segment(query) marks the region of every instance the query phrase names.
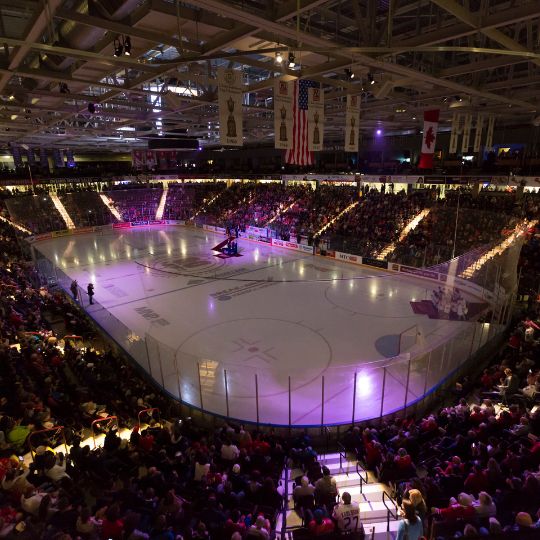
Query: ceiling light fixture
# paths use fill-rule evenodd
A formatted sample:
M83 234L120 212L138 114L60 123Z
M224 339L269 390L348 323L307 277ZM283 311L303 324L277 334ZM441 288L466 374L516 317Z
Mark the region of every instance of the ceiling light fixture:
M126 56L130 56L131 54L131 41L129 36L124 36L123 43L124 49L124 53Z
M345 74L347 78L351 80L354 79L355 75L351 68L345 68Z
M275 61L276 64L281 65L283 61L283 56L281 52L279 50L276 54Z
M123 46L118 39L114 39L113 43L114 47L114 56L116 57L120 57L122 54L123 50Z
M372 74L369 72L367 76L370 84L371 85L375 84L375 80Z
M291 69L295 67L296 65L294 52L290 52L288 56L288 67Z

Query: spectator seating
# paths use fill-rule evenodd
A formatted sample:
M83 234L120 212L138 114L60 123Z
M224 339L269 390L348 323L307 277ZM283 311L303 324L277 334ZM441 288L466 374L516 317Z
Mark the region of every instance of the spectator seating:
M98 193L94 191L73 191L75 192L63 193L58 194L60 199L74 223L76 227L95 226L117 222L117 220L106 206L105 206Z
M373 256L391 242L397 240L401 231L410 220L424 208L430 205L432 193L426 190L419 190L409 195L402 191L398 193L383 193L376 191L370 191L361 199L359 204L350 212L346 214L331 227L325 236L330 238L330 248L344 252Z
M54 230L60 230L65 228L64 222L46 191L35 195L25 195L6 198L6 205L12 220L28 229L34 233L38 234Z
M124 221L133 221L154 220L162 193L162 187L138 187L138 185L129 189L112 189L107 192L107 196L111 198L115 206L121 215Z
M0 225L0 404L0 537L45 540L75 538L169 538L231 540L269 538L279 526L284 494L301 475L316 485L326 465L339 490L351 490L354 499L380 513L363 515L369 532L370 519L384 520L387 510L368 497L385 492L399 506L404 498L414 502L428 538L454 539L456 532L471 538L484 533L507 540L538 537L540 500L540 330L538 306L534 301L513 325L507 345L495 352L480 376L466 375L445 397L446 403L421 417L407 415L349 429L342 439L337 454L320 456L307 433L281 435L224 422L212 428L202 428L191 419L179 417L169 399L139 375L132 365L108 348L79 307L62 292L43 286L36 270L23 258L14 228L2 221ZM319 226L322 204L328 205L329 189L320 208L290 225ZM314 507L331 514L333 501L314 493ZM331 207L335 210L351 200L346 195ZM342 472L342 454L353 469ZM253 192L250 185L238 190L246 196ZM59 452L64 437L69 452ZM300 534L313 536L308 524ZM12 199L33 201L27 195ZM360 479L366 470L369 484ZM351 471L360 471L351 482ZM292 472L282 477L283 467ZM338 444L330 435L328 444Z
M180 184L172 183L168 185L167 198L163 215L164 219L187 220L193 217L194 213L219 194L226 187L225 183L220 182L216 183L186 183Z

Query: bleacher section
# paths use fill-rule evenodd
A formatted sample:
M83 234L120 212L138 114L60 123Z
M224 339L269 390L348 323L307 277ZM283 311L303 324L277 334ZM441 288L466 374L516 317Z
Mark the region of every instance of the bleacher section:
M173 183L169 184L163 217L164 219L181 220L187 220L191 218L197 210L201 209L205 203L206 203L227 187L224 182L216 183L189 183L179 184Z
M65 223L62 217L55 207L50 197L47 193L42 193L38 195L23 195L6 199L6 205L11 218L14 222L22 225L36 234L42 233L53 230L61 230L66 228Z
M58 195L68 213L73 221L76 227L93 226L97 226L117 222L116 218L112 214L109 209L105 206L98 193L94 191L79 191L81 192L62 193Z
M137 187L128 189L113 189L106 192L106 195L113 201L115 206L122 216L124 221L135 221L154 220L162 193L162 187Z
M371 191L360 199L360 204L331 226L325 234L330 240L330 248L338 251L369 256L373 256L391 242L397 240L401 231L413 217L431 203L431 192L423 190L409 195L402 191L396 194Z

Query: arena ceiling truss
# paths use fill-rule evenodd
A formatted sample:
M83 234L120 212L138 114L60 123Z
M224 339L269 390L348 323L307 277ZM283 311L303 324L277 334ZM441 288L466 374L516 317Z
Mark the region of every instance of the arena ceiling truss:
M423 109L441 108L443 128L456 110L494 112L502 125L529 124L540 121L540 1L534 0L193 0L0 0L0 146L12 142L39 146L121 151L146 144L146 137L181 133L198 138L203 145L218 145L216 70L222 65L244 70L244 117L247 142L271 144L273 134L272 89L274 77L307 78L320 82L324 90L327 107L326 141L340 145L346 96L349 92L362 96L362 129L368 131L383 124L385 131L399 134L416 133L421 127ZM296 66L288 68L288 54L293 53ZM285 57L280 66L275 62L278 51ZM124 46L119 56L113 54L119 44Z

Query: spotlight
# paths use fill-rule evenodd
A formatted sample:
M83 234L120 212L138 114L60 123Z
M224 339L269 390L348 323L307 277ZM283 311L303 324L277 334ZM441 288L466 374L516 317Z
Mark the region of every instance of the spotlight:
M382 135L382 131L380 128L376 130L376 135L378 136Z
M276 54L275 61L276 64L281 65L283 61L283 56L281 52L277 52Z
M371 85L373 85L375 82L375 80L372 74L370 73L369 72L367 76L370 84Z
M93 114L97 111L96 110L94 103L90 103L92 102L88 103L88 107L87 108L89 113Z
M115 39L113 43L114 43L114 55L115 57L119 57L121 56L123 51L123 47L121 43L116 39Z
M344 70L347 78L353 80L355 76L354 72L349 68L347 68Z
M130 56L131 54L131 44L130 37L125 35L123 43L124 47L124 53L126 56Z
M461 102L462 102L462 97L458 95L455 96L456 101Z
M290 52L288 56L288 67L292 69L293 68L296 66L295 57L294 53L292 52Z

